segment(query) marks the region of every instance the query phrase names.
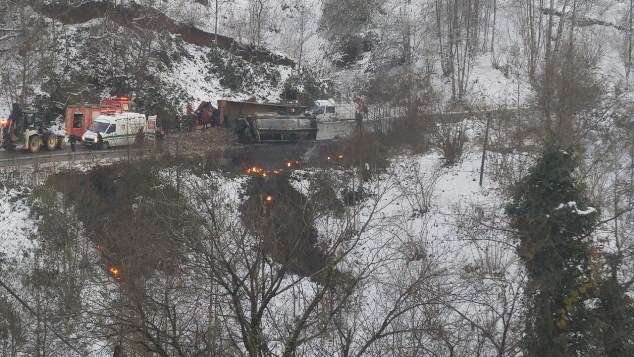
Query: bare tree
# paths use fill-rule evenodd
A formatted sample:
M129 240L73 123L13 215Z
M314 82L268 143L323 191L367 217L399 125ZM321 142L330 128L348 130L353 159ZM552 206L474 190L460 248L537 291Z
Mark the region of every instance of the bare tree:
M250 43L258 47L263 45L263 40L264 32L268 23L270 14L269 14L271 5L268 0L250 0L248 10L248 38Z

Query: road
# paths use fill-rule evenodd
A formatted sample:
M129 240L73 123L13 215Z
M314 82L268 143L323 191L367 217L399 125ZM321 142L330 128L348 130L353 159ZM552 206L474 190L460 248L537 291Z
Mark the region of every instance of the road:
M346 121L330 122L322 122L318 123L317 141L326 140L330 140L335 139L341 137L345 137L355 132L356 126L355 122L351 120Z
M70 147L61 151L52 151L42 150L36 154L32 154L24 150L7 151L0 148L0 166L8 166L37 165L45 163L65 162L83 160L90 160L95 161L104 159L121 158L140 155L144 154L144 150L130 147L115 148L107 150L97 150L86 148L82 145L78 144L75 152L71 152ZM318 124L318 128L317 141L328 141L347 136L353 133L356 128L354 121L343 121L339 122L326 122ZM172 139L176 137L183 139L187 138L188 133L172 133L168 136Z

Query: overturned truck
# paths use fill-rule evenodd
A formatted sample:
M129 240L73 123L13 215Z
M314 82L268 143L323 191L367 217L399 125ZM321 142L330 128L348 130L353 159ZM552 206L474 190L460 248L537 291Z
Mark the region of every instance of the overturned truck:
M304 115L305 107L289 104L279 104L218 101L224 123L232 122L239 140L246 143L259 142L281 142L307 140L316 140L317 132L317 121L313 118Z
M277 142L307 140L316 140L317 131L316 120L304 117L283 115L268 114L258 114L244 118L238 118L236 125L236 132L240 141L247 143L256 142Z

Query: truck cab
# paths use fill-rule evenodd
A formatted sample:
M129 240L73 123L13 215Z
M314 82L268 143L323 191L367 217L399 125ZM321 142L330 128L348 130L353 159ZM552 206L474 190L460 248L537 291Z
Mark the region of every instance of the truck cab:
M316 118L318 122L325 122L345 120L349 120L354 119L354 104L336 103L332 100L315 100L313 107L305 114Z
M131 112L135 113L139 111L136 103L125 96L121 96L119 97L111 97L105 98L101 101L100 106L105 112L109 109L120 113L127 112Z

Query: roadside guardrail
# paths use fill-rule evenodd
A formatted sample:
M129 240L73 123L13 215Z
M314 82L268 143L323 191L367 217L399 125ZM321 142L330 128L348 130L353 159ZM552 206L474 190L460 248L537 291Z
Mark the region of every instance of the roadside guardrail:
M60 153L40 154L29 154L25 153L25 155L15 154L15 156L4 158L0 158L0 166L21 166L25 165L36 166L40 164L64 162L72 162L82 160L86 160L97 161L106 159L132 157L136 157L147 153L151 150L145 149L136 149L106 150L90 150Z

